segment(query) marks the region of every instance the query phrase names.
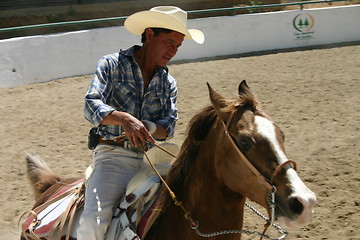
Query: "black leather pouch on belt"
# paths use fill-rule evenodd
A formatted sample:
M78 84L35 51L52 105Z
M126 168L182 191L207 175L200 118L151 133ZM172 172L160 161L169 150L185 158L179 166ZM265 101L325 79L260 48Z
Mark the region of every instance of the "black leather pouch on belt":
M95 127L93 128L91 128L88 135L88 148L92 150L95 149L98 144L98 143L100 136L97 132L97 128Z

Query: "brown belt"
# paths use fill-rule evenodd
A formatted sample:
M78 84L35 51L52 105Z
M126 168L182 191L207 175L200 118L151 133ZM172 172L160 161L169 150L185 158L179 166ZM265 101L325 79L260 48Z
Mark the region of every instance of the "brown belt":
M131 150L135 152L144 152L144 150L146 151L150 148L146 147L142 148L143 147L135 147L130 144L130 143L123 141L105 140L100 137L98 143L101 144L106 144L110 145L119 146L123 148Z
M122 141L116 142L113 140L105 140L100 137L98 143L101 144L99 143L105 144L117 146L123 147L124 148L126 144L125 145L125 141Z

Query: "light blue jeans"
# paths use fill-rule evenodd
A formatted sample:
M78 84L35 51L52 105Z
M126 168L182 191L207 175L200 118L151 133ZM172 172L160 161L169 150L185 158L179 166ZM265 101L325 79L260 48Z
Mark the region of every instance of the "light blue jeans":
M111 222L114 209L119 202L122 196L126 192L126 187L131 178L136 174L142 165L143 153L138 153L116 146L100 144L93 150L93 171L90 176L86 185L85 201L84 210L80 219L80 226L77 231L77 240L104 240L107 229Z

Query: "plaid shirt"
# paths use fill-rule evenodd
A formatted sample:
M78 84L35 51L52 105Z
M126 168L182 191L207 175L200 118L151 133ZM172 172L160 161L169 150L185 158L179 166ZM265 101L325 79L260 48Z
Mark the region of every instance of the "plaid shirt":
M84 115L87 120L99 128L100 135L105 139L114 139L115 136L119 136L123 131L122 127L118 125L101 125L101 123L108 114L115 110L126 112L141 120L148 120L159 124L165 128L170 139L173 136L175 128L175 123L178 118L176 105L177 91L176 80L169 74L167 67L159 67L145 92L144 91L144 85L141 71L133 56L135 51L140 46L134 46L119 53L114 53L103 57L98 61L96 69L90 85L85 97Z

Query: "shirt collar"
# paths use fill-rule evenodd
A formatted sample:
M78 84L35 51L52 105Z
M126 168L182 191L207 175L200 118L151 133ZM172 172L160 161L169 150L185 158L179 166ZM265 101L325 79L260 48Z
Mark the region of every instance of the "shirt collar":
M133 59L134 62L135 60L134 55L135 51L136 51L142 47L138 45L135 45L133 46L128 49L124 50L120 50L120 54L124 55L125 56ZM168 72L169 71L167 66L162 66L164 67L159 67L157 68L157 72L160 72L165 71L167 74Z

